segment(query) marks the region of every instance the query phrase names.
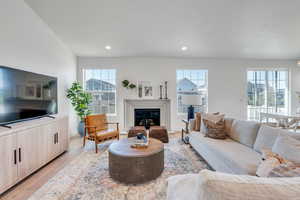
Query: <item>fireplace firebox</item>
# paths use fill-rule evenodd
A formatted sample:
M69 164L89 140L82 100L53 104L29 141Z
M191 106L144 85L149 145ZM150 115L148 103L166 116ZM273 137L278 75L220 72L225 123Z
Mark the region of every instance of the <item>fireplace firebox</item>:
M151 125L152 126L160 126L160 109L154 109L150 108L152 109L135 109L134 112L135 126L145 126L146 129L149 129Z

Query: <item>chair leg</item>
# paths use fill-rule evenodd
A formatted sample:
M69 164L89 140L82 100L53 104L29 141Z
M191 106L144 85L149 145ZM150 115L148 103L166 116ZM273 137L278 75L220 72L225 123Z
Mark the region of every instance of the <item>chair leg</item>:
M98 152L98 142L99 141L95 140L95 150L97 154Z
M85 135L83 138L83 147L85 147L86 141Z

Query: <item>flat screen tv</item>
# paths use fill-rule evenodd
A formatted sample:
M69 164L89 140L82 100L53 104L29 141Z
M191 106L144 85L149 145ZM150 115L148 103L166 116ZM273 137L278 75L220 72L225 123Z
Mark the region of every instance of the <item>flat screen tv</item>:
M58 113L57 96L57 78L53 77L25 71L20 70L4 66L0 66L0 125L5 125L26 120L47 116Z

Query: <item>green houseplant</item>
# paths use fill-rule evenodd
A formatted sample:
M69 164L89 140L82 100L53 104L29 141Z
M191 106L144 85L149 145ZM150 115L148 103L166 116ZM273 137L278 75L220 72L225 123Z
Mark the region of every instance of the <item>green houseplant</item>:
M84 119L87 115L91 114L91 110L89 108L89 104L91 103L92 99L92 97L90 93L84 91L82 87L79 82L74 82L71 87L67 91L67 98L70 99L71 103L80 119L80 124L79 122L78 130L81 136L83 136L84 132Z

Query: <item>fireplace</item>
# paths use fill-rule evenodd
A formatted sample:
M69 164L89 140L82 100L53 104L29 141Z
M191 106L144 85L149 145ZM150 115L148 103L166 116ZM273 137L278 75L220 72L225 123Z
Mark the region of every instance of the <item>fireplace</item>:
M148 128L149 130L150 126L160 126L160 109L154 109L150 108L152 109L134 109L134 125L137 126L145 126L147 130Z

